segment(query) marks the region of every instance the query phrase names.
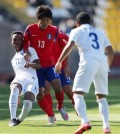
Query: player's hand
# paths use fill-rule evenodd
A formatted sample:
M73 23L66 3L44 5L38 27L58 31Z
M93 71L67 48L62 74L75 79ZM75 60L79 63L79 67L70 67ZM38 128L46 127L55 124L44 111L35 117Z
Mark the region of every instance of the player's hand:
M55 71L57 73L61 73L61 71L62 63L58 62L57 62L55 66L54 72Z
M26 68L29 68L30 67L30 63L28 62L24 64L25 69Z

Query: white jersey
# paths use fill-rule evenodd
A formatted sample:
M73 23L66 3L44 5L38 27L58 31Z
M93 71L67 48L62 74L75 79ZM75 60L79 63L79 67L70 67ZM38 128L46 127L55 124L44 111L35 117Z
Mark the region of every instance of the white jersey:
M29 68L25 68L24 66L26 62L24 58L24 51L23 50L21 51L16 53L12 60L11 59L12 66L14 70L16 77L22 77L20 76L25 77L32 77L37 78L36 70L30 67ZM36 52L34 48L30 47L28 49L31 54L30 58L30 62L34 61L35 59L39 59Z
M105 48L108 46L110 46L110 42L109 41L105 35L104 33L88 24L85 24L81 25L82 26L76 28L71 31L69 40L73 40L76 44L78 47L79 52L80 56L80 61L86 61L86 59L88 59L92 57L93 58L95 58L99 60L108 68L107 57L105 54Z

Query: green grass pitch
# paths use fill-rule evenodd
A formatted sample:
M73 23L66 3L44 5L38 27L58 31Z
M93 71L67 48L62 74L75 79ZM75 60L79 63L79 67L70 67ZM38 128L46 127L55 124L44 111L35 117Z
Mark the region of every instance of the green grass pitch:
M47 115L45 115L43 111L38 107L37 103L34 103L33 108L30 112L28 116L26 118L19 126L13 127L9 127L8 125L10 116L9 114L9 110L8 103L10 90L9 92L9 86L2 86L1 84L0 89L0 134L73 134L74 132L78 127L80 123L80 120L78 116L77 116L73 107L70 100L69 101L67 97L65 97L64 106L65 106L70 118L69 121L63 121L59 113L56 109L56 101L54 97L54 93L52 91L52 94L54 102L54 109L56 116L56 118L57 120L55 125L48 125L47 122ZM110 94L107 98L110 106L110 122L112 133L113 134L120 134L120 80L110 80L109 83L109 90ZM97 105L94 94L94 89L92 85L91 88L90 93L85 96L85 98L87 106L87 113L92 125L92 130L84 133L88 134L103 134L101 117L100 117ZM18 107L17 115L21 112L22 103L20 107Z

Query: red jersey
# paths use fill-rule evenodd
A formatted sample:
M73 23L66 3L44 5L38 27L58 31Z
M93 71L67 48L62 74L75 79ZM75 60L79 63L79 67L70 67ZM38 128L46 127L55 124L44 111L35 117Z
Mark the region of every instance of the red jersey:
M53 52L55 59L55 61L56 63L63 49L66 45L68 40L68 36L65 34L61 32L60 31L61 35L60 33L59 35L54 46L54 52ZM66 60L64 60L62 64L62 69L63 69L66 63Z
M26 50L28 49L28 45L30 41L30 46L34 48L36 51L38 55L40 61L41 67L47 67L54 66L55 64L55 59L53 55L54 44L55 44L57 37L58 39L59 34L61 34L56 26L48 25L49 26L45 29L40 29L39 25L37 24L31 24L33 25L29 25L26 29L24 35L24 49Z

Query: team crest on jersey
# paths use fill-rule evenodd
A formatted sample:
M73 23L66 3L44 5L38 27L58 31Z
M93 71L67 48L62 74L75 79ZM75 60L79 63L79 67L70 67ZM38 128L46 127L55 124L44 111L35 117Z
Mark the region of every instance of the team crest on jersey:
M47 37L48 39L52 39L52 34L48 34Z

